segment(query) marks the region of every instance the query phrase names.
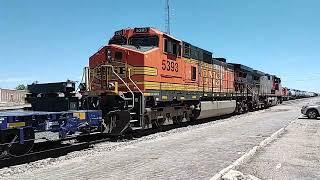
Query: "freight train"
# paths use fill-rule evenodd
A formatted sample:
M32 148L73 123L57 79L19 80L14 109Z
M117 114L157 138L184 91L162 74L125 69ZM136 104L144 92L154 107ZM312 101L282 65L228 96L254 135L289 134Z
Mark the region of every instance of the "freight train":
M153 28L145 27L123 29L115 32L108 44L104 46L89 58L89 67L84 68L84 81L79 86L81 96L75 96L75 82L70 81L57 83L39 84L33 84L28 86L29 93L26 99L32 106L29 111L17 112L0 112L0 151L2 155L10 154L17 155L30 151L35 139L49 139L55 135L55 140L76 137L86 134L99 133L114 135L119 135L133 131L150 129L172 124L179 124L184 122L236 113L238 114L269 107L290 99L304 97L293 93L297 91L282 87L281 79L275 75L262 72L241 64L227 62L225 58L213 57L213 53L196 46Z
M223 58L213 57L212 52L208 51L153 28L146 27L124 29L116 32L107 45L103 47L89 58L89 66L86 70L86 82L82 89L83 95L86 100L85 104L99 105L104 113L109 133L120 133L127 129L145 129L210 117L234 113L241 113L277 104L282 102L282 91L281 79L276 76L256 70L241 64L229 63Z

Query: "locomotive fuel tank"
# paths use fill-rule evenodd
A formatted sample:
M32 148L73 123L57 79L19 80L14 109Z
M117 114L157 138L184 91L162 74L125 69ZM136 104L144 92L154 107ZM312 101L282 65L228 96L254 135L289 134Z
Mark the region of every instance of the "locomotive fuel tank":
M224 101L202 101L200 105L201 111L199 116L198 119L202 119L211 117L215 117L224 115L231 114L235 111L236 107L236 100L228 100Z

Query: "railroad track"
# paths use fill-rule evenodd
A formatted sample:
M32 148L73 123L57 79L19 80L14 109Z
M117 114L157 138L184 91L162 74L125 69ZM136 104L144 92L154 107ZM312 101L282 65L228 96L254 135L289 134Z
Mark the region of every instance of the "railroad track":
M67 154L71 152L92 148L94 144L96 144L109 141L130 140L134 138L138 138L159 132L163 132L171 130L177 128L192 125L202 124L213 121L225 119L235 115L231 114L230 115L226 115L218 117L213 117L195 121L189 121L184 123L172 125L165 126L155 129L141 130L137 130L133 132L129 132L129 133L121 137L115 137L109 136L105 134L101 134L87 135L80 138L80 141L74 143L66 144L62 144L61 141L52 141L39 143L35 144L34 150L28 154L17 156L12 156L0 159L0 168L12 166L37 161L42 159L51 158L56 158ZM287 101L284 105L293 102ZM74 138L67 140L72 140L76 138Z
M109 137L105 136L102 134L96 134L92 136L87 136L87 137L86 141L81 141L73 143L66 144L62 144L61 141L53 141L38 143L35 144L32 152L23 155L15 156L10 156L0 159L0 168L8 167L21 164L28 163L48 158L56 158L67 154L71 152L78 151L91 148L95 144L99 143L113 140L114 138ZM71 140L73 139L68 139Z
M123 136L119 137L119 136L116 137L103 134L86 135L79 138L77 142L66 144L61 143L67 141L77 139L75 138L71 138L66 140L56 141L48 141L34 144L33 151L27 154L16 156L10 156L0 159L0 168L8 167L28 163L33 162L44 159L49 158L57 158L61 156L66 155L69 153L86 149L92 148L96 144L109 141L113 141L130 140L153 134L160 132L168 131L176 128L206 123L212 121L223 119L230 117L231 115L224 116L204 119L197 121L190 122L186 122L179 124L164 126L156 129L140 130L132 131L134 132L129 132Z

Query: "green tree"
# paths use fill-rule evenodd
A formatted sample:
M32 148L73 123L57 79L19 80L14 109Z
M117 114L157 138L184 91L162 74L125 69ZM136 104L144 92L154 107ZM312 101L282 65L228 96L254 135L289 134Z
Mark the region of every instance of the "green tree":
M23 84L18 85L15 89L18 90L26 90L26 86Z

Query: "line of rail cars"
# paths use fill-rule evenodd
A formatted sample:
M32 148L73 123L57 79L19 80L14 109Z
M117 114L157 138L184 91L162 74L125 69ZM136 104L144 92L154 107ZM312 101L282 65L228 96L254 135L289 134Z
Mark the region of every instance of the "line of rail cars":
M271 106L291 98L306 97L286 88L282 88L281 79L277 76L259 71L241 64L229 63L223 58L213 57L212 52L203 49L173 37L156 29L147 27L148 28L134 28L117 31L107 44L89 58L89 67L85 67L84 76L85 82L80 84L81 97L75 95L75 83L70 81L57 83L33 84L28 86L28 94L26 100L32 105L29 111L0 112L0 153L4 156L9 153L15 155L22 154L30 151L35 140L43 139L52 140L71 138L86 134L101 133L119 135L132 130L156 128L171 124L179 124L183 122L235 113L241 113Z
M317 96L317 94L313 92L302 91L300 90L292 89L288 89L288 95L289 99L295 99L304 98Z

